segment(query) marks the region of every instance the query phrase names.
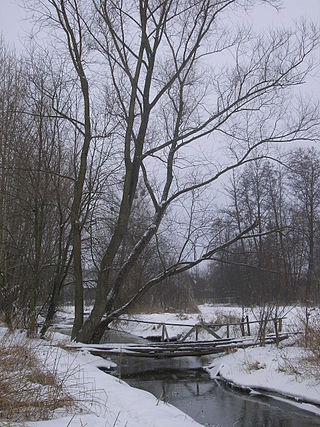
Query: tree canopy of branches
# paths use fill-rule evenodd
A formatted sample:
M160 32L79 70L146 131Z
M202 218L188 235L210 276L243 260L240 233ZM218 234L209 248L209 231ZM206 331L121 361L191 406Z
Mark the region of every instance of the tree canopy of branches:
M261 37L241 28L228 27L228 16L263 2L244 0L139 0L120 1L116 0L32 0L31 4L41 30L54 33L54 48L42 55L41 63L47 77L35 86L50 111L34 111L37 122L44 117L64 130L66 150L72 154L71 162L72 194L68 208L75 288L75 316L73 338L86 342L99 341L105 329L113 318L124 313L151 288L212 258L221 250L255 233L260 238L259 215L253 215L245 228L236 230L223 243L199 245L205 217L199 220L199 212L213 185L220 177L237 168L265 156L264 148L267 144L313 139L318 122L317 109L311 103L295 102L292 90L303 83L312 68L311 58L320 36L314 27L303 24L292 30L273 31ZM95 301L89 317L83 321L83 265L90 262L97 270ZM128 285L133 274L151 252L158 261L145 269L133 291ZM216 161L217 148L220 144L229 147L230 159L221 164ZM137 201L142 195L144 212L138 225L135 220ZM172 248L162 242L175 232L175 243ZM38 281L39 260L35 258L34 281ZM40 225L35 214L34 227L36 241ZM31 113L28 104L23 110ZM276 6L279 1L267 1Z

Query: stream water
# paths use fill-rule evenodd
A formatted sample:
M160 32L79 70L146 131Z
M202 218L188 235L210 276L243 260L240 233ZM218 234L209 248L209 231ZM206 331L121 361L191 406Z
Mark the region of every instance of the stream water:
M252 396L232 390L227 386L211 379L209 375L202 367L208 363L208 359L191 357L168 359L160 359L129 357L113 357L118 366L118 370L109 373L120 376L122 380L133 386L150 392L157 398L174 405L204 426L213 427L307 427L320 426L320 417L314 416L310 413L300 410L291 405L263 396ZM110 331L104 337L103 342L145 342L140 338L128 334ZM70 333L68 325L64 328L60 328L60 332Z
M134 387L149 391L157 397L177 407L205 426L231 426L256 427L260 426L285 427L303 427L320 426L320 419L303 412L296 410L290 405L277 402L272 398L254 397L233 391L210 378L204 370L189 370L187 371L170 371L148 372L141 375L125 377L125 381Z
M270 398L256 395L252 396L247 394L235 391L217 381L211 379L208 373L202 368L202 364L207 364L208 360L201 358L190 357L171 359L169 360L120 356L112 359L118 364L118 371L114 371L113 375L119 375L120 369L121 379L134 387L148 391L158 398L175 406L203 425L213 427L229 427L233 426L244 427L307 427L320 426L320 417L314 416L310 413L297 409L292 405Z

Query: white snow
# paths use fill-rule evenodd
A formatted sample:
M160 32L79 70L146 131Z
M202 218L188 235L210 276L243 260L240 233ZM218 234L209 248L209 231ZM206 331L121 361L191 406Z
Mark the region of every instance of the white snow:
M67 389L79 403L71 414L61 410L54 412L52 420L25 423L29 427L91 426L96 427L191 427L200 425L184 413L170 405L161 401L149 393L133 388L116 378L101 371L98 367L110 367L112 362L92 355L86 351L78 351L70 352L54 346L49 346L49 342L41 340L34 340L39 347L39 354L48 365L55 365L61 375L68 371ZM279 400L283 400L302 409L310 411L320 416L320 383L320 379L304 370L300 361L306 354L305 350L295 344L293 339L282 342L279 346L271 345L240 349L231 354L212 357L208 370L212 378L218 378L252 393L265 394ZM230 315L240 318L243 313L241 307L213 307L209 305L202 305L199 313L181 315L172 313L141 314L132 318L162 323L178 323L186 326L166 326L170 336L188 332L190 325L202 321L215 323L218 315ZM143 324L128 322L124 319L115 325L129 332L144 337L161 334L161 325ZM58 342L70 345L70 339L63 334L53 333L53 345ZM73 313L68 308L60 317L69 326ZM293 309L288 317L287 324L297 317L297 310ZM0 327L0 337L6 329ZM205 339L212 338L204 334Z
M200 324L202 320L207 323L216 322L216 319L223 315L227 316L231 315L240 319L242 311L241 307L237 307L213 306L209 304L204 304L199 306L199 313L188 313L184 314L178 313L157 313L139 314L132 316L122 316L120 320L110 326L141 337L161 336L162 332L162 323L166 324L167 331L170 338L176 337L180 335L185 335L192 327L188 325ZM203 330L199 330L199 340L211 340L213 336ZM151 322L155 322L155 324L150 324L131 322L132 321L127 322L126 319L133 319ZM226 332L226 327L221 332L220 336L224 336ZM195 333L189 337L189 340L195 340ZM170 324L170 323L178 325L176 326ZM240 328L238 332L240 333Z
M200 425L178 409L158 399L151 394L134 388L114 377L101 371L98 367L109 367L113 363L86 352L69 352L59 347L50 346L61 341L65 342L66 338L60 334L54 334L52 344L42 340L33 340L38 352L39 357L46 361L47 366L55 366L59 375L63 376L68 372L66 384L67 391L79 402L73 414L68 414L61 410L54 412L52 420L24 423L26 427L77 427L81 426L100 427L173 427L181 426L190 427L195 427ZM0 336L6 332L5 328L0 328Z
M284 400L302 409L308 410L320 416L320 408L312 404L320 405L320 380L307 374L303 367L301 361L306 351L302 348L291 346L285 348L285 341L281 346L269 345L265 347L257 347L245 349L239 349L235 352L218 358L207 368L212 378L221 379L227 381L230 385L245 389L254 392L265 394L280 400ZM282 395L274 397L274 393Z

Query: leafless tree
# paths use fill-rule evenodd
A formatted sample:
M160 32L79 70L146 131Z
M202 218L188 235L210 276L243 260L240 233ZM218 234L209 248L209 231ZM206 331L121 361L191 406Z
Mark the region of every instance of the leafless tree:
M56 112L69 121L81 133L82 143L75 182L71 218L73 233L74 272L76 283L76 309L73 336L85 342L99 341L105 329L112 319L124 312L149 289L165 279L183 272L214 256L217 251L247 236L260 223L254 218L250 225L218 247L207 247L190 260L190 228L187 220L184 234L186 238L176 259L145 279L136 293L119 307L116 302L132 271L143 256L149 244L161 230L164 218L174 212L179 201L191 206L191 192L208 188L224 174L255 159L264 157L262 147L271 142L285 142L313 138L313 131L318 122L316 109L302 104L294 110L289 108L294 102L286 96L289 89L303 83L311 68L309 58L318 42L318 33L314 28L303 25L293 31L275 31L264 37L256 37L243 31L228 28L224 16L246 6L250 7L254 2L241 0L199 1L113 1L93 0L81 3L76 0L37 0L33 2L36 12L55 26L59 39L60 55L64 45L80 89L82 114L76 118L62 108ZM94 138L112 146L115 157L106 167L114 168L117 162L117 175L121 190L119 194L119 208L115 213L114 227L99 265L95 303L87 320L83 323L82 295L80 207L86 178L88 157ZM117 264L121 248L128 232L136 194L142 181L153 209L152 217L121 264ZM101 92L105 93L104 108L112 132L93 130L93 111L101 107ZM220 166L216 163L212 144L222 141L229 146L234 160ZM260 232L254 231L258 241Z
M289 182L293 208L292 209L298 219L296 227L300 235L300 240L306 242L307 252L307 265L306 286L305 299L309 300L314 287L317 283L318 298L319 296L319 288L316 270L316 250L318 249L316 243L319 238L318 228L320 209L320 192L319 188L320 180L320 160L318 152L315 148L306 150L300 149L293 151L290 155L289 166L290 164Z

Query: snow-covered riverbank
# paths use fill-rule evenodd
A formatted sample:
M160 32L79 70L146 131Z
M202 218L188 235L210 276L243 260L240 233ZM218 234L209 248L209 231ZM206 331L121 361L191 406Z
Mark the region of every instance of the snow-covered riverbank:
M27 423L31 427L74 427L78 426L103 427L161 427L165 426L172 427L182 426L195 427L199 425L188 416L171 405L166 404L149 393L132 387L112 376L103 372L98 368L107 366L104 359L84 353L76 354L72 362L72 368L77 371L70 391L74 393L75 383L79 389L80 400L84 399L80 412L56 418L50 421ZM70 360L70 355L61 356Z
M254 394L261 394L269 396L279 400L283 400L303 410L307 410L320 416L320 378L315 376L316 372L308 365L308 361L303 359L308 355L303 348L296 346L286 346L285 342L278 347L271 345L264 347L258 347L246 349L238 349L236 352L216 358L213 362L207 369L212 378L226 382L232 387Z
M171 405L164 403L149 393L132 387L116 378L101 371L100 367L109 367L113 363L85 352L72 352L64 350L61 346L66 338L58 334L54 334L50 342L42 340L31 340L30 345L36 350L39 357L45 364L48 369L54 369L59 377L64 378L64 388L74 399L75 405L67 410L59 409L52 413L49 420L43 421L27 422L22 425L26 427L78 427L82 426L93 427L175 427L180 426L193 427L200 426L187 415ZM25 340L24 334L17 333L13 336L7 337L7 342L13 342L20 343ZM0 337L6 333L6 328L0 328ZM0 425L6 425L4 420L0 420ZM6 340L2 340L2 346ZM8 425L12 425L8 419ZM60 347L55 347L56 343Z
M29 421L23 426L34 427L74 427L78 426L109 427L194 427L199 425L188 416L174 407L161 401L160 397L131 387L124 382L98 369L111 367L111 362L83 351L68 351L62 347L65 343L70 345L69 337L55 332L49 340L30 340L31 346L36 349L37 354L46 368L53 370L61 377L66 391L73 399L75 403L72 407L56 409L47 421ZM277 346L256 347L238 350L230 354L213 357L207 368L212 378L221 380L236 388L256 395L260 393L281 400L318 415L320 425L320 367L311 365L307 353L293 337ZM215 321L214 310L211 306L201 306L201 313L182 316L173 313L136 316L142 319L159 322L184 323L188 324L198 321L200 317L206 321ZM144 337L160 333L157 329L149 324L128 323L124 321L117 326ZM239 307L234 308L219 308L220 312L230 316L242 315ZM16 332L7 342L26 340L24 333ZM67 310L64 313L66 324L70 324L72 313ZM0 342L4 346L6 341L1 338L6 332L5 328L0 328ZM174 327L168 331L174 334Z

